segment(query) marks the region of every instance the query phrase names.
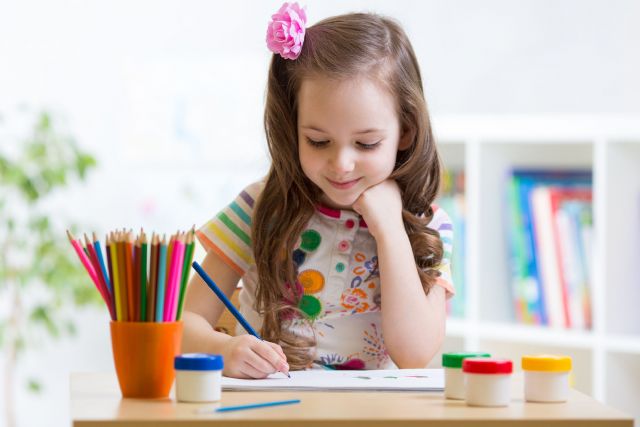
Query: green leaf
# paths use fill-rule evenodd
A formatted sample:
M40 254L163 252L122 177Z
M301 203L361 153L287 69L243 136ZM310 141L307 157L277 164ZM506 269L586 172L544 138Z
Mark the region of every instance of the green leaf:
M76 164L76 169L79 176L83 181L86 176L86 172L90 169L96 166L97 163L94 157L84 153L79 153Z
M36 379L33 378L29 378L27 382L27 388L29 392L36 394L40 394L43 390L43 388L41 382Z
M46 329L51 336L55 338L59 337L60 333L59 329L56 324L52 320L48 312L48 307L41 305L37 305L31 312L29 318L34 324L42 326Z

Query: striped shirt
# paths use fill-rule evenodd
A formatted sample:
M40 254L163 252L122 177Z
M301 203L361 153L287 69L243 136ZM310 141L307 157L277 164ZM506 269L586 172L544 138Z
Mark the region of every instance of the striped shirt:
M285 316L282 326L298 334L315 334L317 345L314 359L317 364L340 369L382 369L394 366L385 348L381 333L381 291L375 240L369 232L365 221L356 212L319 206L302 233L294 250L293 257L297 279L294 290L300 297L297 307L302 311ZM257 271L252 252L251 237L251 221L254 204L265 184L258 182L247 187L226 207L196 232L201 244L209 251L213 251L241 276L244 284L240 296L240 311L254 328L260 329L262 320L254 308L257 277ZM434 205L434 215L428 227L437 230L443 243L443 259L437 269L440 273L437 283L445 289L449 298L454 292L450 266L453 236L451 222L446 212ZM244 332L238 324L237 334Z

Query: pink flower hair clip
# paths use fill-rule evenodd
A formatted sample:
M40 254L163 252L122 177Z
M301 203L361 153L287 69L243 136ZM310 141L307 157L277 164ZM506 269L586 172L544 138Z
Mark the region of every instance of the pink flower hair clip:
M297 2L293 3L285 2L276 13L272 15L272 19L268 26L267 31L266 40L268 48L273 52L279 54L286 59L296 59L300 54L304 40L307 19L304 8L300 7Z

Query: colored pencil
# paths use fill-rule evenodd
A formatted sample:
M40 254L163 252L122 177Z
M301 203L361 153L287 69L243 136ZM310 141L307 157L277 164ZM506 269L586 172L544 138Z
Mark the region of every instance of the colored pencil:
M111 319L115 321L115 314L112 307L111 299L105 279L102 274L102 270L100 264L95 248L85 233L85 244L91 261L93 265L97 275L99 284L100 284L99 291L102 296L104 301L108 308Z
M158 245L157 236L153 232L151 242L151 258L150 262L151 266L150 270L149 291L149 308L147 317L148 321L155 321L156 294L157 284L158 251Z
M184 298L190 271L189 266L193 260L195 241L195 226L189 231L178 231L169 238L152 233L149 239L143 229L136 235L130 230L123 229L110 232L105 237L105 254L95 232L90 239L85 233L83 239L77 239L67 230L67 235L77 255L107 306L112 321L149 322L171 322L180 320L184 306Z
M181 289L183 266L186 248L185 241L186 236L182 232L179 238L179 246L176 246L177 255L175 269L175 276L171 298L170 311L169 316L171 322L176 320L178 304L180 295L179 294Z
M119 277L121 302L123 319L125 321L130 321L131 319L129 315L129 295L127 283L127 276L125 255L126 249L123 235L125 231L117 232L117 248L116 246L118 257L118 269Z
M263 339L246 320L222 291L206 272L202 268L197 261L193 261L192 266L209 287L216 295L249 334L250 334L261 340Z
M173 248L173 256L171 262L172 266L171 277L171 283L168 301L169 301L168 307L165 307L165 322L173 322L175 318L175 313L178 301L178 296L177 294L180 290L180 280L182 277L182 264L184 260L184 244L182 235L180 233L176 238Z
M107 258L108 276L110 277L111 289L112 304L116 315L116 320L118 320L118 312L116 302L115 285L114 287L113 280L114 277L113 272L113 267L111 259L111 245L109 236L107 235L105 238L105 250Z
M133 249L132 268L133 272L132 277L132 285L134 297L134 321L140 321L141 296L140 289L140 254L141 250L139 238L133 242Z
M169 280L170 268L169 270L174 245L175 241L175 235L171 235L167 246L166 261L166 268L165 287Z
M122 321L126 320L126 314L123 305L123 300L121 282L121 277L119 269L120 262L118 252L118 244L117 239L114 233L111 233L110 244L111 261L113 270L112 281L114 288L114 298L116 306L116 314L117 320Z
M103 277L108 290L111 297L113 292L108 273L105 264L100 243L95 233L93 233L93 241L94 249L98 257L98 260Z
M140 246L141 244L140 255L140 301L140 321L147 321L147 244L146 237L143 231L141 229Z
M98 285L97 275L88 257L88 255L78 242L67 229L68 238L86 270L89 273L90 277L96 286Z
M82 247L81 243L73 237L71 233L67 229L67 233L69 240L81 261L81 262L89 274L90 278L94 283L98 291L107 305L108 305L108 295L106 295L102 284L96 272L95 267L91 259L91 255L87 248Z
M230 406L226 406L215 409L215 412L227 412L232 411L249 409L267 407L294 404L300 403L302 401L299 399L292 399L290 400L286 400L265 402L249 404L238 405Z
M192 266L209 287L249 334L250 334L261 340L262 340L261 336L258 334L227 297L211 278L195 260L192 265ZM280 371L281 372L290 378L290 374L288 372Z
M133 243L131 240L131 236L129 232L127 232L124 237L124 251L126 271L126 278L128 302L128 321L136 321L135 310L136 302L134 281L133 279L134 275L132 262L133 256Z
M182 279L180 289L177 316L176 314L176 320L181 320L186 289L187 284L190 270L189 267L193 259L195 242L194 241L194 229L193 227L188 237L187 245L184 260L182 272Z
M158 267L158 274L156 296L156 305L155 322L163 322L165 293L166 271L166 260L167 250L166 239L164 236L159 246Z
M82 240L78 240L78 242L84 250L93 269L96 273L97 285L99 292L105 301L106 303L105 286L101 280L99 268L97 264L97 256L94 251L92 246L86 234L84 234L84 243L82 243Z

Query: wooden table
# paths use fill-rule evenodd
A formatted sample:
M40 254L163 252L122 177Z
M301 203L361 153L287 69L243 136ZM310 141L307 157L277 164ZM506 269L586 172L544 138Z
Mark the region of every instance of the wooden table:
M411 426L489 426L522 424L528 427L581 426L634 426L632 417L606 406L579 392L572 390L568 402L557 404L526 403L522 398L521 380L514 377L513 398L508 408L485 408L469 407L462 401L445 400L442 392L225 392L220 403L197 404L177 403L174 399L152 400L122 399L114 373L73 373L71 377L71 417L73 427L91 427L114 426L123 427L231 425L237 427L254 425L279 427L294 426L310 427L328 425L333 427L352 426L388 426L392 425ZM300 404L220 413L201 413L202 409L229 405L295 398L303 400Z

